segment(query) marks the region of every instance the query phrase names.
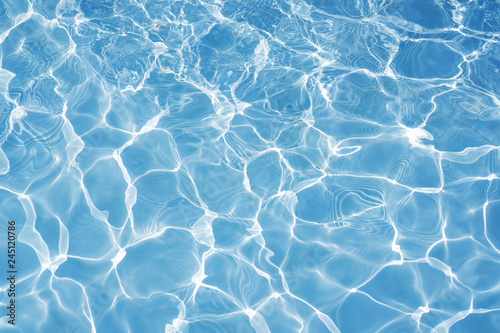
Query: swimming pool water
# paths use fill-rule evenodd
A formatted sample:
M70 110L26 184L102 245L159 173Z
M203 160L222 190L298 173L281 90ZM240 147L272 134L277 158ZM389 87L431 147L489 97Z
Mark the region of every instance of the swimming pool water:
M500 3L496 0L163 0L0 0L0 274L1 332L120 332L286 332L500 332ZM9 230L9 221L15 221L15 297L9 294ZM16 300L15 325L9 322L9 303Z

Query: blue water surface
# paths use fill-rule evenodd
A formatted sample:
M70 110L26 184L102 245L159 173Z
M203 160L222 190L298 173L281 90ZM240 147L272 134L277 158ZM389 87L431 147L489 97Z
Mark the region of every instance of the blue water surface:
M496 0L114 0L0 0L0 279L0 332L55 333L245 332L272 333L367 332L500 332L500 2ZM16 325L8 324L7 235L9 221L16 220Z

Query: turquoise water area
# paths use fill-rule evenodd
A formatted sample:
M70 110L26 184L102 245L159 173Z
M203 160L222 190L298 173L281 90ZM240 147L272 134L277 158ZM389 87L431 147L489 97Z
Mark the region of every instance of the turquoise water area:
M500 332L500 3L496 0L154 0L0 0L0 277L0 332L54 333L247 332L353 332ZM15 221L15 298L9 296L8 221ZM16 300L15 327L7 315L11 298Z

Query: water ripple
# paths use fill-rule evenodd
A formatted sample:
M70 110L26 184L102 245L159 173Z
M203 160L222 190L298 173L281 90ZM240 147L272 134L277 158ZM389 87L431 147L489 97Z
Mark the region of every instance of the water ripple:
M500 5L495 1L264 0L114 1L19 1L0 1L0 220L16 220L18 235L17 315L15 331L4 319L0 323L0 331L55 332L499 332L500 210ZM5 282L0 297L3 306L10 302ZM1 224L1 235L7 235L7 224Z

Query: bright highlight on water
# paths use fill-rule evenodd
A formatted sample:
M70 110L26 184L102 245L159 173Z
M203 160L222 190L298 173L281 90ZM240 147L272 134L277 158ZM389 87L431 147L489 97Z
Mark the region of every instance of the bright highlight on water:
M500 332L500 3L495 0L169 0L0 0L0 282L0 332L60 333L253 332L257 333Z

